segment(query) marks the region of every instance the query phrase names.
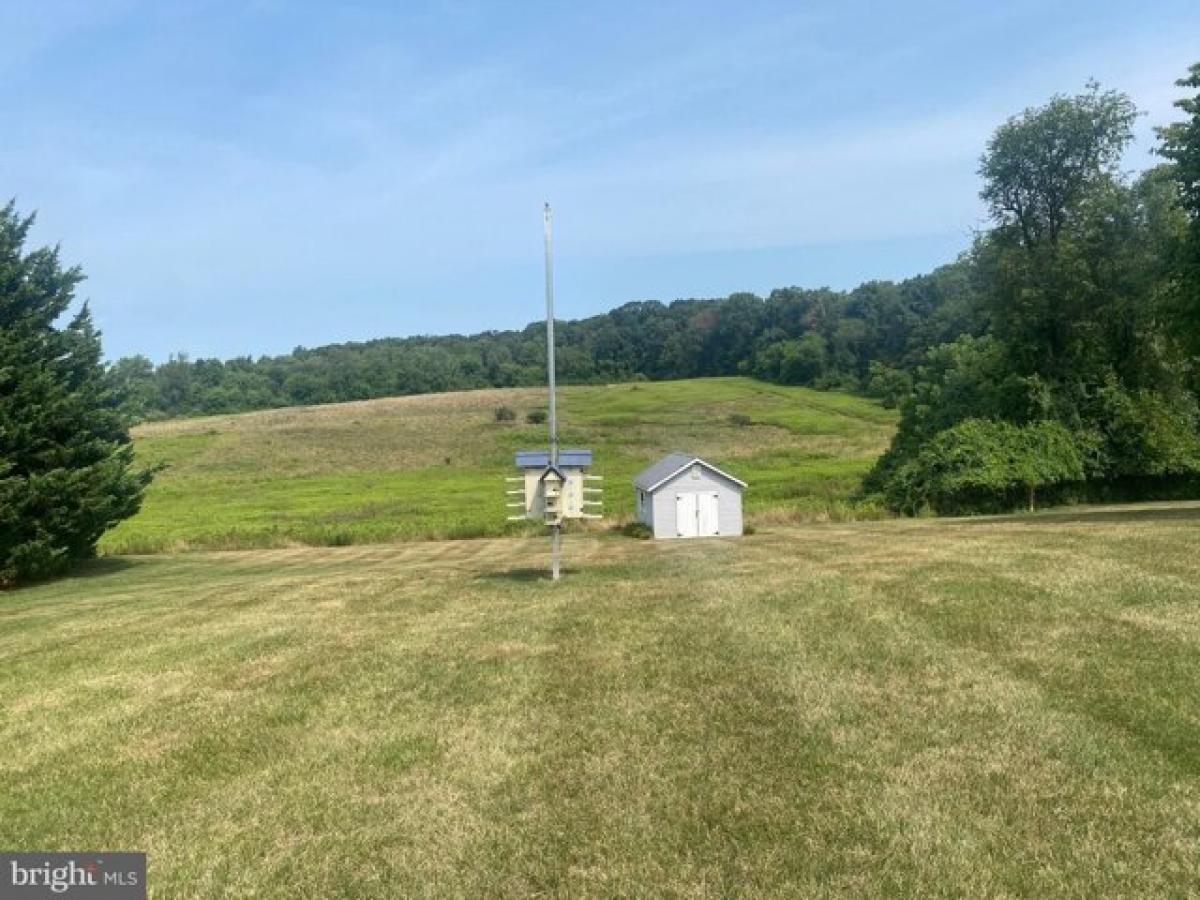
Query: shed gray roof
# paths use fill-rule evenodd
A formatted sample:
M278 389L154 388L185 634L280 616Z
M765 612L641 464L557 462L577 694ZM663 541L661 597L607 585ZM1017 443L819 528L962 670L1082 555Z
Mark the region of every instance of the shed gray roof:
M558 465L564 467L572 467L585 468L592 465L593 458L592 451L588 449L564 449L559 451ZM515 465L519 468L546 468L550 463L550 455L548 451L518 451L515 456Z
M666 455L639 473L633 480L634 486L643 491L651 492L667 480L692 464L699 464L744 488L747 484L692 454L676 451Z

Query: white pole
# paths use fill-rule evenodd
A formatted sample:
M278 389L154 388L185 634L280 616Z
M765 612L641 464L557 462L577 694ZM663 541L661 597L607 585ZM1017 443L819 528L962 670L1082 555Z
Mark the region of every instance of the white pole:
M551 526L551 577L554 582L560 579L561 532L561 525L556 524Z
M545 261L545 283L547 330L547 360L549 399L548 413L550 444L550 460L553 465L558 464L558 449L556 403L555 325L554 318L553 265L552 240L552 210L547 202L544 206Z
M552 216L551 208L548 202L544 204L545 274L546 314L547 318L547 361L549 402L548 411L551 465L558 466L558 452L556 397L556 374L553 295ZM555 581L560 579L561 525L557 522L551 525L551 578Z

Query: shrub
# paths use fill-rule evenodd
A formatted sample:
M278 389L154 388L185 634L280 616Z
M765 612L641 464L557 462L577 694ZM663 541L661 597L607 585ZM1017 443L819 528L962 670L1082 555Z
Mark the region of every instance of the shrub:
M1021 426L1002 421L970 419L937 434L915 458L901 466L892 476L884 491L890 506L911 516L928 507L940 513L997 511L1016 507L1023 499L1032 511L1039 488L1085 479L1084 465L1073 435L1059 423L1047 420Z
M751 425L753 421L750 416L743 413L733 413L728 416L729 424L736 427L746 427Z
M619 528L619 532L624 536L640 540L647 540L653 537L653 532L648 526L638 520L626 523Z
M516 420L516 412L508 406L499 406L494 411L494 421L498 423L511 422Z
M548 415L545 410L537 409L529 411L526 415L526 422L530 424L543 424L547 421Z

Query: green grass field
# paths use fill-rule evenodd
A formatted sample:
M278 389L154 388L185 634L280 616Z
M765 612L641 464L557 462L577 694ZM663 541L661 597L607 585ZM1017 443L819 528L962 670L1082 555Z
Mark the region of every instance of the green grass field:
M298 545L341 545L393 540L493 536L530 530L521 524L506 523L504 476L511 475L514 450L546 446L546 427L523 424L526 412L545 407L544 391L519 388L420 396L147 424L134 430L138 457L149 464L168 464L151 489L141 513L106 535L100 548L107 553L140 553L191 548L226 549ZM879 511L850 502L862 476L890 439L896 415L868 400L844 394L770 385L740 378L562 388L560 401L563 446L591 446L597 453L596 473L607 477L606 508L610 526L632 515L631 476L663 453L680 448L703 455L751 483L745 503L750 524L868 516ZM517 423L494 422L494 410L507 405L519 415ZM749 416L750 424L735 424L730 416Z
M1005 518L766 526L740 540L648 543L605 533L570 537L564 582L543 580L546 540L520 538L99 559L80 576L0 597L0 847L146 849L153 897L897 897L1108 897L1196 895L1200 840L1200 504L1182 504ZM238 442L200 427L153 445L188 457L192 479L205 478L206 444ZM462 452L502 457L524 434ZM302 453L280 436L279 454Z

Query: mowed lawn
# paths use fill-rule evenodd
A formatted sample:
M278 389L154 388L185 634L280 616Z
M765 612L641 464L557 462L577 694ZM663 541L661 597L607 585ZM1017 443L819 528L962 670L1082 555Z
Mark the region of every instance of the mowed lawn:
M568 537L566 578L555 586L542 578L546 541L521 538L100 559L83 576L0 596L0 847L145 849L153 897L333 897L1186 896L1200 886L1200 504L1056 512L1008 519L894 521L767 527L744 539L654 543L598 534Z
M547 426L525 424L526 413L546 407L543 389L511 389L427 395L146 424L134 430L136 451L142 463L167 465L150 490L141 513L107 534L101 546L105 553L141 553L167 550L344 545L393 540L497 536L531 530L507 521L505 476L514 475L513 451L547 446ZM595 473L607 478L606 512L610 527L632 516L631 476L667 451L682 449L700 454L752 483L746 501L750 523L872 516L880 512L852 501L861 479L892 436L896 415L869 400L845 394L764 384L744 377L565 388L560 391L563 446L588 446L596 451ZM511 408L516 422L496 422L495 409Z

